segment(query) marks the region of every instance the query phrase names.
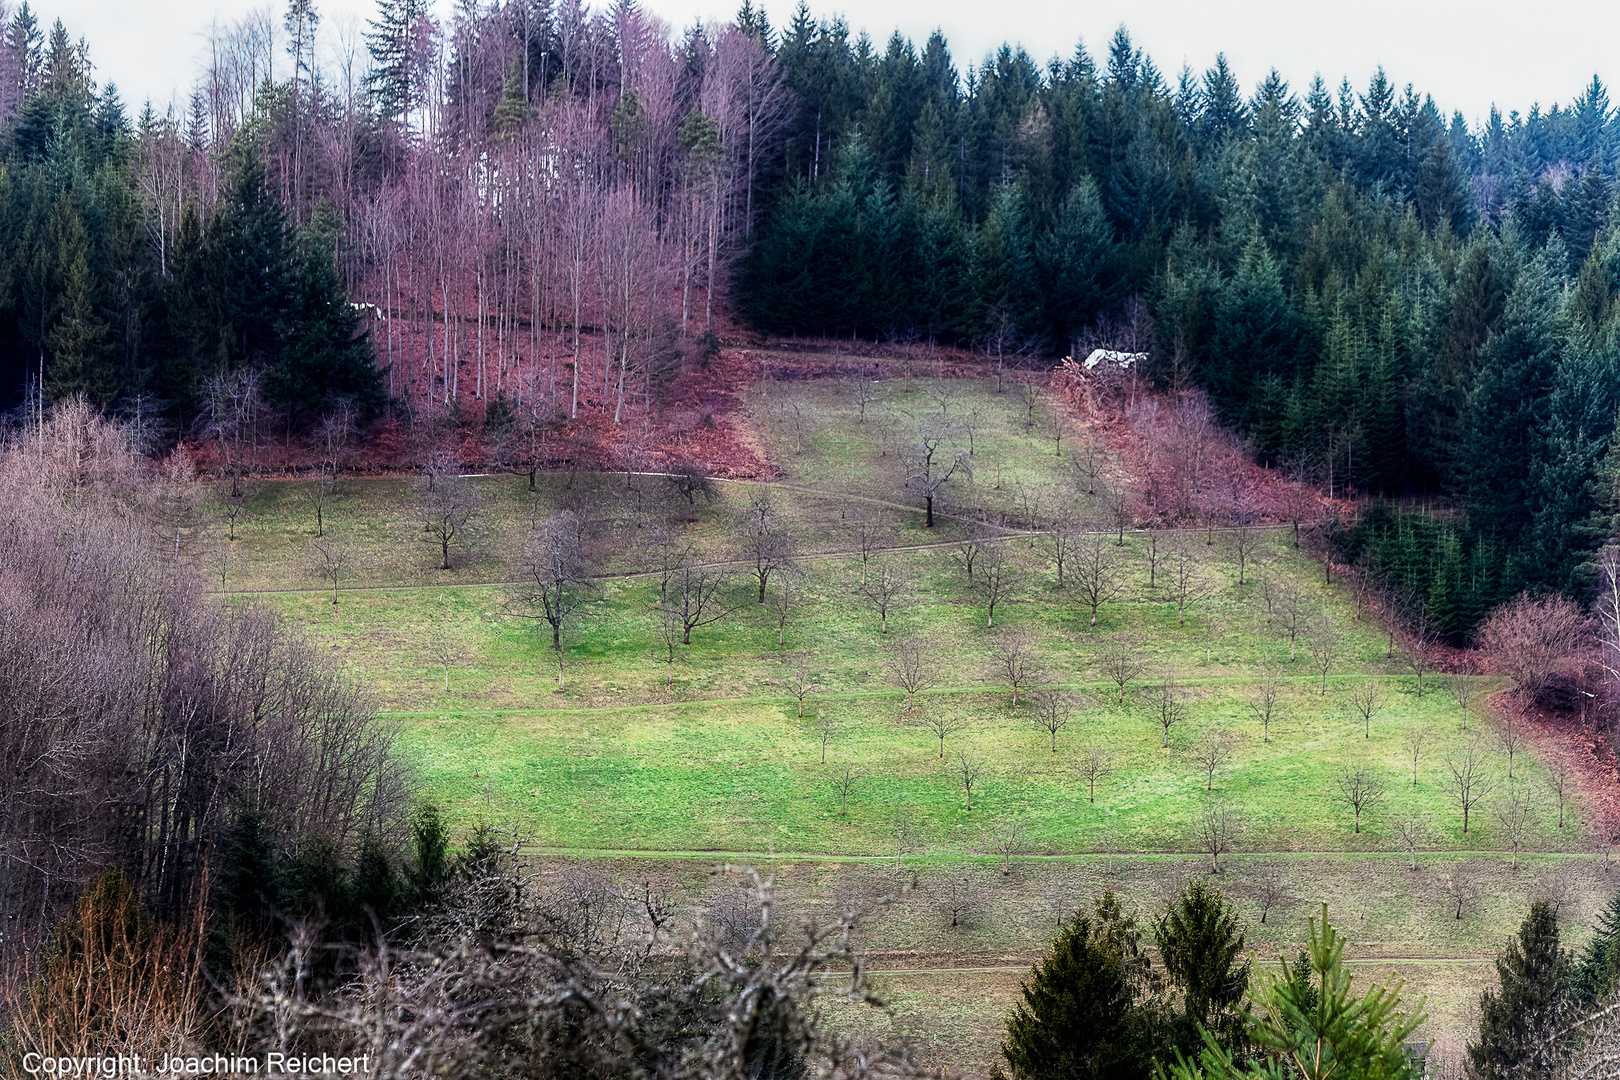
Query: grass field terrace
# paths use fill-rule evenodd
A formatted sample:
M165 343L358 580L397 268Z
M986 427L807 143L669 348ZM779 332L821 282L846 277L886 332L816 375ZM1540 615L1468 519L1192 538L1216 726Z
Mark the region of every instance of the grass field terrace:
M1074 425L1058 454L1048 407L987 383L898 377L875 384L862 421L853 384L829 380L755 385L738 420L784 475L768 492L801 552L803 607L782 629L743 565L725 587L726 619L697 629L671 668L656 615L661 575L646 572L654 547L678 542L704 563L736 559L735 530L762 486L725 482L692 509L657 475L544 476L534 493L520 474L469 478L483 502L448 572L415 513L412 479L347 479L323 510L326 538L348 554L335 605L313 562L314 516L300 481L262 483L227 543L223 523L200 526L191 541L228 598L258 597L297 623L367 685L425 788L463 825L479 818L522 828L539 860L582 857L615 874L662 881L700 907L726 886L711 867L730 860L773 870L788 910L813 915L916 875L918 886L866 930L894 1004L894 1032L917 1034L939 1064L986 1068L1018 980L1060 916L1104 886L1118 888L1147 912L1187 875L1209 870L1194 836L1208 804L1231 808L1237 832L1220 878L1246 913L1262 958L1304 936L1304 918L1326 899L1361 959L1401 971L1429 1000L1434 1032L1459 1018L1533 892L1557 891L1574 920L1588 920L1615 885L1607 856L1594 854L1577 797L1559 828L1543 746L1517 753L1511 778L1488 709L1472 707L1465 735L1457 702L1432 675L1422 693L1384 634L1282 529L1266 530L1240 585L1231 532L1160 534L1157 544L1185 543L1210 589L1181 621L1163 586L1148 586L1147 532L1126 532L1127 585L1094 625L1071 589L1057 589L1044 524L1060 516L1104 531L1106 514L1072 463L1090 435ZM572 628L560 677L544 624L512 616L521 550L535 525L565 507L588 519L601 560L600 599ZM941 521L927 530L898 463L910 429L939 415L972 429L972 475L946 484ZM1081 706L1055 743L993 669L995 636L1019 627L1038 632L1042 683L1078 694ZM856 517L881 524L885 559L911 583L885 634L861 593ZM957 545L970 534L1006 549L1022 583L987 629L985 604L969 590ZM1301 643L1294 661L1261 584L1298 591L1338 643L1324 679ZM901 638L921 638L938 680L912 708L884 669L887 652ZM1463 826L1446 760L1476 737L1493 787ZM1122 635L1138 641L1148 670L1119 700L1098 661ZM1356 833L1337 787L1346 766L1375 773L1385 790ZM1266 668L1283 672L1282 702L1265 742L1247 704ZM1514 792L1535 811L1515 866L1495 806ZM1187 713L1165 741L1148 690L1167 677L1184 689ZM808 654L817 686L803 707L773 684L796 654ZM1429 824L1414 874L1390 827L1391 816L1416 812ZM1259 873L1280 866L1286 894L1260 925ZM948 709L966 721L941 747L915 716ZM1076 764L1093 748L1109 757L1093 803ZM1368 730L1351 697L1371 680L1386 690ZM1209 775L1195 757L1212 735L1228 739L1232 754ZM984 761L968 811L957 751ZM1462 875L1474 892L1454 918L1451 880ZM1415 765L1405 736L1416 727L1429 733ZM836 781L848 765L861 773L844 798ZM972 967L968 984L938 971Z

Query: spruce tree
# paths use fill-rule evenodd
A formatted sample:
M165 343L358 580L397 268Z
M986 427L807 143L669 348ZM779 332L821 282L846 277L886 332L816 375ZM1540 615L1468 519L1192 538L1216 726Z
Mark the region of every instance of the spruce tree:
M1552 1076L1570 1049L1568 1036L1559 1037L1568 1017L1571 962L1568 953L1561 948L1556 915L1547 901L1535 900L1516 937L1510 940L1496 963L1500 984L1499 990L1486 990L1480 997L1481 1018L1478 1041L1467 1048L1470 1073L1481 1080L1502 1080Z
M1250 964L1243 956L1245 938L1238 925L1234 907L1215 887L1193 879L1171 903L1154 925L1155 936L1169 981L1182 992L1182 1014L1178 1019L1175 1041L1187 1053L1196 1053L1201 1043L1201 1030L1211 1031L1220 1046L1240 1051L1246 1043L1242 1003L1250 981Z
M1620 892L1617 892L1598 915L1592 939L1586 947L1572 973L1571 990L1574 1002L1580 1006L1589 1006L1620 988Z
M1125 913L1111 891L1099 899L1093 912L1079 912L1061 928L1050 953L1036 966L1022 988L1022 1000L1008 1020L1002 1053L1017 1080L1127 1080L1150 1075L1164 1019L1158 984L1133 919Z

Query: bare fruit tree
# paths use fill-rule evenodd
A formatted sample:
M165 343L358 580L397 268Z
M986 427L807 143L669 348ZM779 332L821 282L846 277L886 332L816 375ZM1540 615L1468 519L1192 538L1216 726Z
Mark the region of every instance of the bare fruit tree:
M1072 567L1077 549L1083 544L1084 539L1068 521L1061 521L1045 536L1045 545L1056 576L1056 588L1060 590L1066 588L1065 573Z
M1002 857L1002 876L1006 877L1011 875L1011 862L1014 857L1022 854L1028 847L1027 837L1028 831L1027 826L1021 821L1015 819L1004 824L996 833L992 845L993 851Z
M1417 695L1420 700L1423 695L1423 675L1433 668L1440 648L1440 633L1425 606L1413 614L1403 641L1403 654L1409 667L1415 674Z
M1473 859L1453 865L1441 877L1439 883L1440 892L1455 921L1459 921L1478 901L1483 891L1478 868Z
M862 595L870 607L880 615L880 632L886 634L888 615L900 605L909 592L909 581L895 564L886 558L878 560L869 573L865 573L860 587Z
M797 620L812 603L806 587L805 576L801 568L789 567L777 575L777 581L768 601L771 617L778 629L778 648L785 648L786 627Z
M1083 605L1090 609L1090 626L1097 626L1099 607L1117 598L1124 590L1126 562L1122 549L1108 543L1103 535L1095 533L1083 538L1076 547L1074 555L1074 590Z
M1284 691L1284 683L1279 673L1274 668L1262 668L1260 679L1252 685L1246 704L1251 716L1262 724L1262 743L1269 742L1269 724L1279 718Z
M352 555L351 550L347 545L328 540L316 539L311 542L314 555L314 564L318 574L332 585L332 605L337 606L340 580L346 576Z
M324 538L324 516L336 496L322 480L316 480L311 483L299 486L299 498L314 516L317 538Z
M1211 873L1220 873L1219 857L1232 849L1239 831L1238 816L1229 803L1220 799L1213 799L1206 802L1196 826L1196 840L1200 851L1211 856Z
M815 718L815 729L820 748L820 764L825 765L828 745L842 730L836 716L829 710L824 708L819 710Z
M588 556L582 522L572 511L563 510L547 519L533 534L525 547L522 566L531 583L514 592L506 608L507 614L543 623L551 632L551 647L558 658L558 686L562 686L562 662L567 629L573 620L602 598L593 580L594 564Z
M863 771L853 765L846 764L838 769L831 781L833 788L840 798L840 816L848 816L847 806L849 798L865 775Z
M1265 924L1270 911L1286 903L1291 898L1282 866L1274 862L1267 862L1256 868L1252 873L1253 889L1256 902L1260 909L1260 924Z
M1038 663L1037 656L1041 640L1038 633L1027 627L1003 628L991 644L996 677L1010 688L1012 696L1011 706L1017 708L1020 691L1038 677Z
M1075 767L1077 772L1088 785L1088 802L1095 804L1095 786L1098 780L1112 773L1111 759L1104 749L1094 746L1084 749Z
M957 755L958 770L966 797L966 811L972 812L972 790L978 785L984 771L984 758L967 751L958 750Z
M681 644L690 646L692 630L718 622L730 615L733 609L724 602L722 591L726 578L721 570L687 563L671 576L664 606L672 612L681 629Z
M1416 850L1426 841L1428 833L1426 816L1422 811L1414 809L1391 818L1390 825L1391 830L1409 856L1412 872L1417 870Z
M1185 692L1173 679L1165 678L1148 691L1149 704L1156 723L1161 727L1163 735L1162 748L1168 750L1171 730L1186 718L1187 706Z
M748 565L757 583L757 604L765 605L768 586L773 575L788 572L794 567L797 554L796 545L784 527L775 501L768 489L762 487L755 494L739 528L739 559Z
M451 549L465 537L479 504L477 492L461 478L454 476L443 476L434 485L419 491L417 503L418 514L424 525L424 531L440 549L442 571L451 569Z
M989 545L979 558L979 570L972 587L987 609L986 628L993 628L995 611L998 604L1008 603L1016 597L1023 584L1024 577L1022 569L1015 560L1005 543Z
M1311 627L1306 644L1314 665L1320 674L1321 682L1320 694L1325 697L1327 677L1335 661L1339 658L1342 642L1336 627L1325 617L1320 619Z
M1452 778L1452 795L1457 799L1462 815L1464 835L1468 834L1470 812L1491 790L1494 783L1488 772L1485 752L1477 735L1466 738L1462 746L1446 756L1446 763Z
M1287 637L1290 645L1290 663L1297 661L1297 645L1300 635L1306 631L1311 621L1312 610L1306 597L1297 586L1290 585L1280 590L1276 605L1276 617L1278 626Z
M1534 818L1532 807L1517 786L1510 786L1507 797L1497 802L1493 808L1495 817L1501 829L1501 834L1511 847L1511 867L1516 870L1518 856Z
M1420 757L1432 734L1430 727L1426 722L1419 722L1406 728L1403 734L1403 744L1412 761L1412 786L1418 783L1418 769Z
M1445 677L1446 687L1456 701L1462 713L1461 730L1467 731L1467 720L1469 704L1478 697L1478 689L1471 667L1465 666Z
M1124 634L1111 637L1103 650L1100 665L1108 680L1114 683L1118 689L1116 704L1122 705L1128 685L1143 676L1149 669L1144 650L1146 642L1137 635Z
M1201 734L1194 747L1191 755L1206 776L1206 795L1212 791L1213 777L1219 769L1232 755L1235 749L1234 741L1229 733L1219 729L1208 729Z
M249 485L233 482L233 487L221 497L222 507L221 516L226 520L228 527L228 541L235 542L235 528L247 518L247 506L257 495L257 489Z
M916 636L907 636L892 643L885 659L885 669L891 683L907 693L907 708L913 704L917 694L938 685L939 675L933 654L932 644L927 639Z
M777 669L769 678L769 685L797 701L797 718L803 718L805 700L818 692L820 688L816 675L811 654L806 651L781 656ZM823 760L825 752L825 741L823 747Z
M1558 811L1558 828L1563 829L1565 825L1566 805L1573 790L1574 782L1573 774L1564 760L1560 759L1550 765L1547 783L1549 790L1556 800Z
M929 732L938 742L938 759L943 760L945 756L945 741L950 736L971 728L973 724L972 716L953 704L934 702L922 707L909 709L908 715L912 724Z
M1507 756L1508 765L1507 778L1512 781L1515 755L1524 747L1524 734L1517 703L1508 699L1501 711L1501 718L1496 730L1497 739Z
M1364 721L1364 739L1370 739L1370 721L1381 709L1385 700L1385 687L1375 679L1367 679L1353 686L1350 692L1351 705L1356 715Z
M1214 586L1187 544L1179 539L1172 550L1168 575L1167 596L1177 604L1178 625L1184 626L1187 609L1207 600L1214 593Z
M1347 764L1340 769L1335 778L1336 797L1339 802L1354 813L1354 833L1359 834L1361 817L1381 803L1385 792L1385 781L1383 776L1364 763Z
M931 418L918 425L913 434L913 440L905 455L907 475L904 485L907 491L923 500L925 505L925 527L932 528L935 522L935 504L946 484L957 477L969 478L973 472L966 451L954 448L957 437L957 425L943 418Z
M1056 753L1056 740L1058 733L1069 725L1082 704L1077 696L1062 690L1046 688L1033 692L1030 696L1034 711L1034 725L1049 734L1051 753Z
M1258 554L1262 546L1265 534L1260 529L1240 528L1232 531L1232 553L1239 572L1239 586L1245 585L1245 572L1258 561Z
M868 564L873 554L891 545L892 530L885 519L872 511L858 510L846 520L846 526L861 557L861 583L866 584Z

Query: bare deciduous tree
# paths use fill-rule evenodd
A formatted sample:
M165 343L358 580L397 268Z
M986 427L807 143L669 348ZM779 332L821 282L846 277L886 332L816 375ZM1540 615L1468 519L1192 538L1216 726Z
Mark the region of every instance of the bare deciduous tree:
M846 764L838 769L831 782L840 799L840 816L847 816L847 805L849 798L864 776L864 772L854 765Z
M1306 644L1315 666L1320 673L1321 685L1320 694L1325 697L1327 677L1334 662L1338 659L1342 642L1337 628L1325 617L1316 622L1310 629Z
M1299 636L1306 631L1311 621L1312 610L1304 594L1297 586L1289 585L1280 590L1277 600L1276 611L1278 625L1290 642L1290 663L1297 661L1297 644Z
M1056 588L1060 590L1066 588L1065 574L1072 566L1077 549L1083 542L1084 538L1068 521L1060 521L1045 535L1045 545L1056 576Z
M996 675L1012 692L1011 706L1017 708L1020 690L1036 679L1038 674L1037 656L1041 640L1038 633L1027 627L1003 628L991 643Z
M1102 535L1093 533L1081 539L1074 552L1074 588L1083 605L1090 609L1090 626L1097 625L1099 607L1117 598L1123 590L1125 582L1125 560L1121 549L1113 545L1108 545Z
M1517 786L1510 786L1506 798L1498 801L1493 807L1494 815L1501 828L1501 833L1511 847L1511 868L1517 869L1517 858L1534 817L1532 808Z
M336 497L332 490L321 480L299 486L299 498L314 516L316 527L316 538L324 538L324 516L331 503Z
M1088 788L1088 802L1095 804L1095 786L1098 780L1112 773L1111 759L1104 749L1097 747L1087 747L1082 753L1075 767L1080 776L1086 781Z
M768 677L769 685L797 701L797 718L803 718L805 700L818 692L820 688L813 665L813 658L807 651L780 656L776 670ZM823 764L825 755L825 740L823 746Z
M1002 876L1006 877L1011 875L1011 862L1014 857L1022 854L1028 847L1027 837L1028 831L1027 826L1022 821L1015 819L1004 824L996 833L991 846L997 855L1001 855L1003 864Z
M1428 742L1432 733L1427 722L1420 722L1409 726L1403 731L1403 743L1412 760L1413 773L1412 786L1416 785L1418 781L1417 775L1420 756Z
M933 528L936 501L946 484L958 476L971 477L972 471L966 451L950 449L956 437L956 425L943 419L931 418L918 425L913 434L913 441L905 456L905 464L908 474L905 481L906 490L922 499L925 505L925 527Z
M1452 865L1439 879L1439 889L1448 911L1452 912L1454 920L1460 921L1466 912L1478 902L1482 889L1479 870L1473 859Z
M888 521L872 511L856 510L847 520L847 527L861 557L861 584L866 585L868 564L874 553L888 547L893 534Z
M1035 726L1049 734L1051 752L1056 754L1056 735L1071 723L1077 710L1082 707L1081 700L1069 692L1048 688L1035 691L1030 695Z
M993 628L995 611L998 604L1004 604L1016 598L1024 582L1023 570L1013 557L1006 544L999 543L988 546L978 559L979 569L971 588L987 606L986 628Z
M898 606L909 592L909 581L889 559L880 559L870 574L865 574L860 591L870 607L880 615L880 632L887 634L887 617Z
M1570 662L1586 645L1591 636L1591 623L1574 602L1564 597L1534 597L1522 594L1495 610L1477 632L1478 643L1496 669L1506 675L1527 701L1535 701L1555 673Z
M1146 673L1149 667L1144 651L1144 640L1137 635L1117 634L1110 638L1103 650L1100 665L1107 678L1118 686L1117 703L1122 705L1128 685Z
M1235 748L1234 740L1227 731L1212 728L1204 731L1199 737L1193 748L1192 757L1206 775L1206 794L1212 791L1213 777L1219 769L1231 756Z
M666 475L666 480L673 491L687 503L688 521L696 521L696 504L700 498L707 503L712 503L716 496L715 485L701 465L689 460L682 460L669 465Z
M1186 610L1206 600L1214 593L1214 586L1190 548L1184 541L1178 540L1171 553L1168 574L1167 596L1177 604L1178 625L1184 626Z
M765 605L768 586L773 575L791 570L797 557L796 546L780 520L781 515L768 489L760 488L754 495L739 531L740 560L748 564L757 584L757 603Z
M1352 810L1354 818L1354 833L1359 834L1361 816L1375 808L1383 799L1385 788L1384 777L1364 763L1351 764L1347 763L1340 769L1335 778L1336 798L1342 804Z
M1257 561L1265 534L1255 529L1241 528L1232 532L1232 552L1239 571L1239 586L1246 584L1246 573Z
M1187 708L1185 692L1173 679L1167 677L1148 690L1149 703L1155 720L1161 727L1163 735L1162 748L1168 750L1171 729L1186 718Z
M1418 868L1416 857L1416 851L1427 838L1427 816L1419 810L1414 809L1391 818L1390 825L1391 830L1409 856L1411 864L1411 870L1415 872Z
M1274 862L1267 862L1254 869L1251 875L1256 902L1260 908L1260 923L1264 926L1270 911L1283 905L1291 898L1282 866Z
M1556 799L1558 810L1558 828L1563 829L1565 825L1566 804L1573 789L1574 777L1566 762L1560 759L1553 762L1549 767L1548 788Z
M979 782L983 773L984 765L983 757L967 751L957 750L958 771L966 796L966 810L970 813L972 809L972 790Z
M1467 731L1467 717L1469 704L1478 697L1478 690L1471 668L1466 665L1447 675L1445 679L1447 688L1457 702L1462 712L1461 730Z
M938 673L932 643L920 636L907 636L893 642L887 651L885 659L885 669L892 684L906 692L908 708L914 703L916 694L932 688L938 684Z
M445 476L432 486L419 491L417 505L419 517L423 521L425 533L440 547L441 570L451 570L451 548L464 537L479 506L478 494L461 477Z
M505 610L507 615L533 620L548 626L551 632L551 647L558 660L558 687L562 685L563 656L568 627L573 619L602 598L592 579L595 565L588 555L582 521L573 511L563 510L549 518L529 537L522 558L522 566L531 583L511 593Z
M337 606L340 580L346 576L352 556L352 552L348 545L321 539L311 540L314 556L313 561L316 571L323 579L331 584L332 592L332 605Z
M235 539L235 527L247 518L247 506L258 494L257 488L246 484L237 483L221 497L222 508L221 515L228 523L228 538L232 543Z
M824 708L818 711L815 721L815 729L820 748L820 764L825 765L827 748L830 741L840 733L841 726L832 711Z
M1513 769L1515 756L1524 747L1524 734L1517 703L1509 699L1503 706L1499 723L1496 730L1497 739L1507 756L1508 762L1507 778L1513 780Z
M1412 614L1403 643L1403 651L1408 667L1414 672L1418 699L1423 697L1423 675L1433 668L1440 643L1440 634L1425 606Z
M1463 745L1446 756L1446 764L1453 778L1452 795L1458 799L1463 819L1463 834L1469 832L1469 815L1474 807L1494 786L1487 770L1486 756L1477 735L1465 738Z
M1231 850L1239 831L1239 825L1236 813L1226 801L1212 798L1205 803L1196 827L1196 839L1200 851L1211 856L1211 873L1220 873L1219 857Z
M778 573L776 585L769 598L771 617L778 629L778 648L785 648L785 637L786 627L797 620L810 605L811 599L807 592L805 576L802 570L796 567L787 567Z
M1370 739L1370 719L1379 712L1385 702L1385 687L1375 679L1368 679L1358 683L1351 688L1350 695L1351 704L1355 714L1364 721L1364 739Z
M927 731L937 739L939 760L945 758L945 740L952 735L973 727L973 717L953 704L933 703L927 706L909 709L907 714L910 723Z
M691 645L691 633L695 629L718 622L731 614L733 609L724 602L722 595L725 576L721 570L688 563L675 572L671 578L664 607L672 612L680 624L682 633L681 642L685 645Z
M1260 680L1252 685L1246 704L1251 716L1262 724L1262 743L1269 743L1269 724L1279 717L1284 689L1284 685L1280 675L1275 669L1269 667L1262 669Z

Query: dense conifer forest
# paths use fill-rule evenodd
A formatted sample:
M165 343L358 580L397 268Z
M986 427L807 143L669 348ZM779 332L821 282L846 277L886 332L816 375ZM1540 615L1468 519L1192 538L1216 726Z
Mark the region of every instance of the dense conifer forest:
M1041 365L1099 344L1145 352L1163 385L1202 389L1262 459L1342 493L1393 500L1340 529L1340 547L1406 591L1414 610L1459 641L1491 606L1523 588L1578 592L1590 584L1590 554L1609 534L1619 468L1606 463L1617 404L1620 224L1612 210L1620 126L1597 77L1576 100L1467 122L1419 88L1263 78L1249 91L1220 56L1205 72L1162 73L1121 28L1110 41L1069 46L1048 62L1009 46L984 59L953 58L944 39L878 41L802 7L780 28L746 5L731 24L675 32L626 2L593 12L563 3L466 4L441 24L416 0L384 0L344 65L316 52L321 13L307 0L215 30L210 63L187 100L130 107L94 76L90 44L24 5L7 16L0 72L0 354L10 403L82 395L165 441L220 431L244 387L291 434L330 416L521 415L559 429L593 412L619 425L658 409L661 389L735 322L775 335L931 342Z

